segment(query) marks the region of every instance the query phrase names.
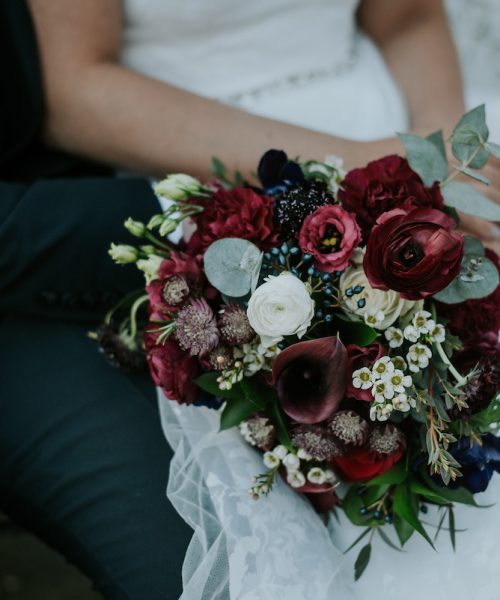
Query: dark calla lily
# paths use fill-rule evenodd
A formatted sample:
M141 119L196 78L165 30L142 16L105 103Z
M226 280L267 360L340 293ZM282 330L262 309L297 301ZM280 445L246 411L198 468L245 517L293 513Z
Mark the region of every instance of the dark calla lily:
M274 363L272 375L272 382L276 387L280 403L284 412L298 423L311 424L323 421L337 410L344 396L347 381L348 361L346 348L336 336L331 336L314 340L301 342L291 346L280 353Z

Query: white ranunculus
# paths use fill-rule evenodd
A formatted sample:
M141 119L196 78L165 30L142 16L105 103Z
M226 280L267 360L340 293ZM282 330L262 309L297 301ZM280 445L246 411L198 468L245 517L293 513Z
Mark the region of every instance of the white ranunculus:
M377 325L378 329L385 330L400 319L404 322L416 311L423 307L423 301L403 300L398 292L391 290L384 291L372 288L369 283L362 265L358 263L354 266L348 267L341 277L340 282L340 289L342 304L344 310L364 317L367 310L381 312L385 315L381 323ZM362 288L362 292L354 293L355 288Z
M266 347L276 344L285 336L296 335L300 338L306 333L314 314L314 303L304 283L290 272L285 272L280 275L268 277L265 282L254 291L250 299L247 311L247 316L252 327L260 336L262 344Z

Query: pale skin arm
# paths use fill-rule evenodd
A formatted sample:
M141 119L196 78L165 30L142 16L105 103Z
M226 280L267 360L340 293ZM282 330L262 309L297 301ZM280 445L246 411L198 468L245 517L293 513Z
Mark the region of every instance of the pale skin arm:
M164 176L166 172L185 171L202 177L207 175L211 156L220 157L231 170L238 169L248 177L252 173L262 152L271 147L284 148L289 154L321 160L327 153L343 156L348 169L389 153L404 152L397 138L362 143L347 140L249 114L190 93L129 70L118 63L122 16L121 0L87 0L78 3L67 0L29 0L39 41L47 107L44 137L52 146L111 164L158 176ZM415 38L409 48L401 39L400 30L412 30L417 6L418 20L434 22L436 0L363 0L359 13L360 23L380 47L388 64L407 98L413 127L433 129L442 126L441 117L450 116L449 106L451 102L458 114L461 110L461 94L455 89L460 83L453 46L445 43L442 68L455 83L449 88L445 85L424 105L420 105L422 90L430 89L439 79L432 68L423 68L425 62L433 67L436 63L434 53L428 53L429 45L420 37L429 33L423 25L411 34ZM384 30L374 24L381 21L374 11L375 4L391 15L390 25ZM422 72L422 80L406 76L415 63ZM416 93L417 101L409 101Z

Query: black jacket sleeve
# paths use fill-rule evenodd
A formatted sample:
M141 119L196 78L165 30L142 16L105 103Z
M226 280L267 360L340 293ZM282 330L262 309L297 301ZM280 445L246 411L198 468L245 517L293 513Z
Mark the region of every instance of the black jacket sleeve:
M144 285L143 277L133 265L116 266L107 253L110 243L138 243L123 227L123 222L130 216L137 220L146 221L159 210L159 205L147 181L142 179L84 178L72 180L44 180L31 184L0 183L0 314L23 314L88 322L98 322L109 307L125 294Z

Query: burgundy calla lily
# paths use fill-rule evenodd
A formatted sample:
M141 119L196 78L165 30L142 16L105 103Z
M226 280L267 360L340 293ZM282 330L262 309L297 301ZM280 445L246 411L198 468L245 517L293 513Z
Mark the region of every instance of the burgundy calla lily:
M332 336L314 340L301 342L291 346L280 353L274 363L272 375L272 382L276 387L280 403L284 412L298 423L309 424L317 423L326 419L337 410L344 396L347 381L348 361L346 348L336 336Z

